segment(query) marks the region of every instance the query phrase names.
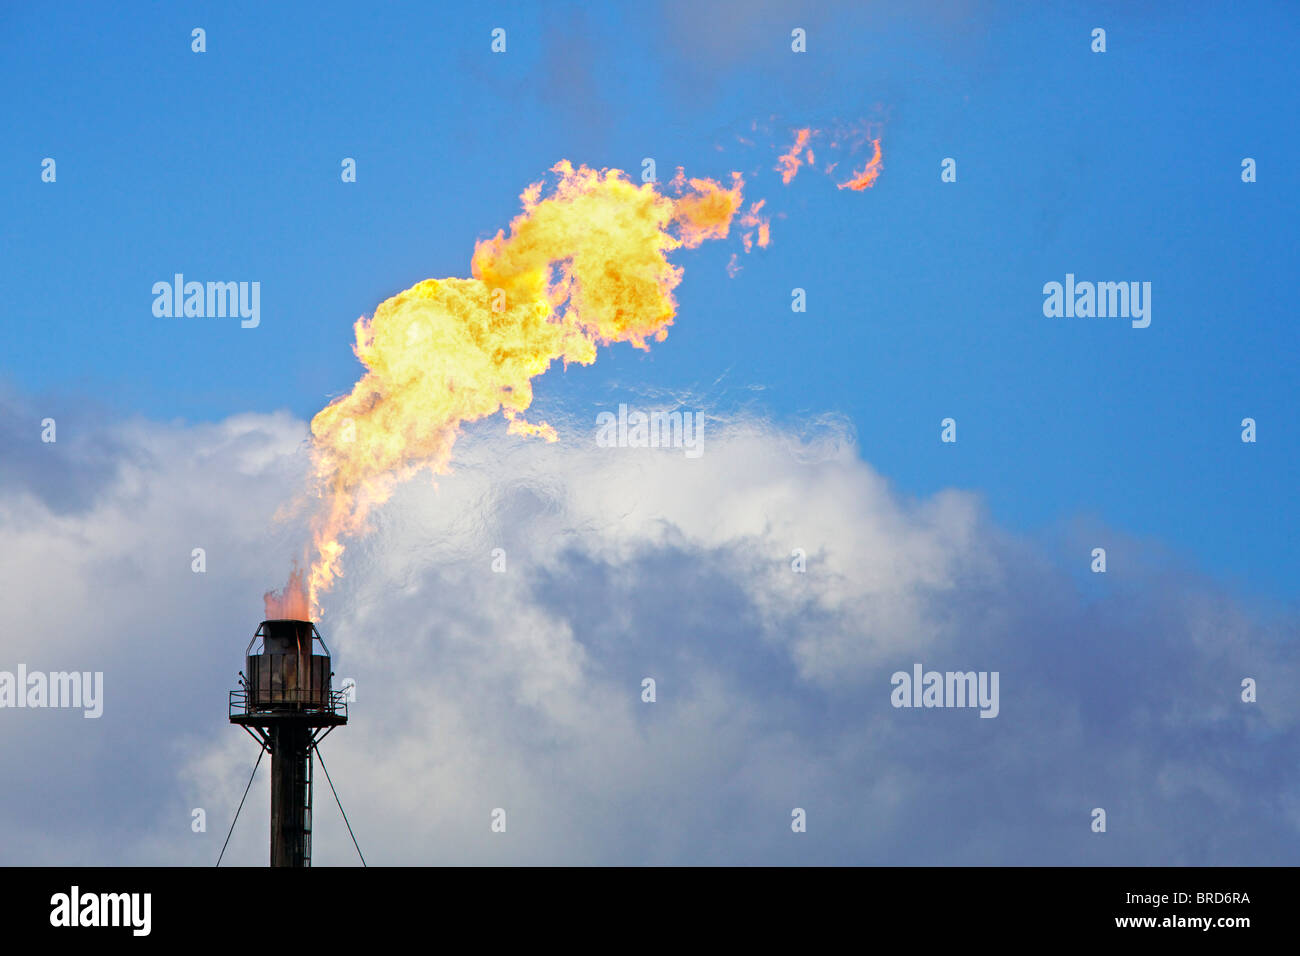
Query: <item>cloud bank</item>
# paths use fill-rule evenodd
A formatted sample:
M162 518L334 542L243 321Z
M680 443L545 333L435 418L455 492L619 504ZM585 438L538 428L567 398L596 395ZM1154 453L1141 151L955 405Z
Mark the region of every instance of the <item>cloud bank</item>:
M1297 799L1295 610L1256 607L1171 562L1156 549L1115 537L1107 575L1086 575L1087 551L1065 554L997 527L975 493L951 490L918 501L899 494L834 425L802 435L753 419L708 422L699 459L675 449L598 448L593 424L569 422L554 445L508 436L498 422L473 427L458 446L453 474L405 483L354 543L321 624L339 675L358 682L350 721L322 749L369 864L513 863L636 864L1281 864L1300 851L1300 803ZM0 796L4 863L212 865L257 754L252 741L226 722L225 704L268 586L278 581L305 528L271 520L307 474L306 424L287 415L244 415L206 426L132 421L81 433L62 421L57 445L40 444L38 414L8 399L0 489L0 669L104 671L104 717L86 721L78 711L0 709L0 762L12 769ZM974 709L894 709L890 676L919 662L927 669L1000 672L1000 715L982 720ZM269 770L264 762L226 855L229 864L265 865ZM315 795L314 863L348 865L357 859L322 774ZM1244 677L1258 681L1258 703L1241 702ZM1090 830L1095 807L1107 810L1107 833ZM792 809L806 811L807 833L791 832ZM493 809L506 810L506 833L490 832ZM205 809L207 832L191 831L192 809ZM643 679L655 680L656 702L642 701ZM193 549L203 548L207 571L193 573Z

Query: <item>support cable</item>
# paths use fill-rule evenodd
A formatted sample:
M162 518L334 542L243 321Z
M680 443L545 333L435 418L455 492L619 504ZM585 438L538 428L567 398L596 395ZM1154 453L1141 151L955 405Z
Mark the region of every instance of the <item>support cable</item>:
M318 746L314 742L313 745L317 756L320 760L321 766L324 771L332 792L335 798L348 830L362 863L363 867L368 867L358 845L347 817L339 799Z
M219 867L239 816L262 758L265 753L265 747L259 751L259 756L251 774L244 794L240 802L218 859L216 866Z

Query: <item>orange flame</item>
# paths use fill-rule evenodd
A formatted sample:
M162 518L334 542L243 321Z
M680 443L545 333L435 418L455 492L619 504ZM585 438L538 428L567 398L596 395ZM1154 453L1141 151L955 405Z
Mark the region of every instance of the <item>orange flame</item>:
M713 180L693 178L686 181L683 171L679 166L676 177L670 182L677 192L682 192L688 184L693 193L687 193L675 201L674 220L679 228L681 246L694 249L708 239L724 238L728 235L731 222L742 203L743 180L740 173L732 172L733 185L729 191Z
M314 476L321 502L311 524L315 554L306 578L305 605L317 613L321 596L340 575L345 538L364 530L369 513L388 499L398 484L423 469L446 474L461 425L502 411L510 432L556 441L556 431L544 422L530 423L522 417L534 399L532 381L557 359L587 365L595 361L598 345L624 341L644 350L648 339L663 341L676 313L673 292L683 273L666 258L668 252L726 236L742 202L743 179L734 172L730 189L710 179L687 179L681 169L671 183L678 199L659 192L654 183L635 185L621 170L596 170L562 161L551 169L558 178L544 198L542 182L531 184L521 195L523 210L504 233L476 244L469 278L427 279L379 304L372 317L356 321L354 351L366 370L351 392L322 409L311 421ZM303 593L302 577L292 578L279 603ZM754 206L750 212L764 246L769 235Z
M838 188L861 191L873 186L881 171L881 149L879 137L870 138L870 125L862 120L847 125L837 124L829 131L807 127L794 130L795 138L788 151L779 156L775 169L781 173L782 184L788 185L804 165L815 168L815 155L812 145L812 140L829 141L829 150L836 151L845 148L855 152L861 143L869 141L875 153L860 172L855 173L849 181L837 184ZM839 164L837 160L828 164L825 170L826 174L831 174ZM747 252L750 243L747 239Z
M788 185L794 178L803 161L799 155L804 152L813 131L810 127L797 130L795 141L788 152L778 157L778 165L774 168L781 173L783 184ZM808 151L807 158L808 162L812 163L812 153Z
M882 155L880 143L880 138L871 141L875 153L862 170L854 175L849 181L837 185L841 190L845 188L860 191L873 186L880 173Z
M751 230L743 234L742 239L746 253L751 252L754 244L753 228L757 226L758 234L757 245L761 248L766 248L770 243L770 219L759 214L765 204L766 200L759 200L751 205L750 209L740 218L740 224Z
M303 571L295 562L287 584L280 592L268 591L264 596L265 620L289 619L294 620L311 620L309 601Z

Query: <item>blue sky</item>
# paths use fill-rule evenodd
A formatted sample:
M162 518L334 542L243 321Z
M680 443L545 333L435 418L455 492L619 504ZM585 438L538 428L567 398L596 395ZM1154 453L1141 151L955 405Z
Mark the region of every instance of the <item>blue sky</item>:
M866 458L907 491L923 494L951 485L980 489L1000 519L1029 530L1078 515L1166 541L1196 565L1258 592L1287 597L1298 572L1294 413L1296 336L1289 310L1296 183L1285 165L1296 149L1295 9L1261 4L1191 23L1124 4L1015 14L1002 5L949 4L909 18L864 8L721 7L473 5L452 18L439 4L386 5L361 17L354 5L322 4L309 16L260 4L158 5L148 17L124 19L95 4L6 12L7 149L3 151L6 341L0 375L73 421L88 399L123 415L200 420L286 408L305 418L356 379L349 324L419 278L467 274L473 242L509 224L520 190L560 158L639 171L642 156L704 176L763 168L748 192L781 212L772 244L732 280L723 271L734 245L684 253L679 317L669 339L647 356L618 346L591 368L552 372L538 386L539 401L569 406L611 398L611 387L697 389L721 408L752 401L777 420L835 411L853 421ZM734 132L775 114L777 129L858 116L882 121L885 172L874 191L849 195L808 174L781 189L765 152L736 149ZM150 285L175 273L262 282L262 327L153 317ZM1153 325L1043 318L1041 286L1066 275L1153 282ZM798 24L809 30L809 53L792 55L787 32ZM958 445L939 444L939 420L958 419ZM358 183L339 182L341 157L358 159ZM507 28L507 54L489 54L489 31ZM808 313L790 313L790 288L808 289ZM1259 443L1240 443L1240 419L1259 422ZM189 51L192 26L208 30L208 53ZM939 161L957 158L958 183L940 183ZM1259 182L1240 182L1241 157L1258 160ZM39 182L42 157L57 159L58 183ZM1107 28L1108 52L1090 52L1089 31Z
M591 368L554 368L538 381L536 413L586 427L609 404L675 395L727 422L700 461L619 458L571 431L559 447L506 438L500 419L468 430L453 478L407 484L348 555L348 574L329 600L326 634L363 690L360 716L330 756L382 861L1294 863L1296 836L1293 687L1297 518L1293 298L1298 28L1295 7L938 3L900 14L873 5L698 1L660 4L316 4L305 10L259 4L9 7L0 12L4 345L0 356L0 578L18 599L0 607L7 667L105 669L109 696L103 721L23 711L0 737L0 763L33 768L0 802L13 860L211 863L217 847L189 834L190 807L205 805L223 830L253 758L220 712L264 588L278 584L301 531L268 520L304 487L303 422L361 374L350 348L354 319L420 279L467 275L474 243L509 225L521 191L559 161L723 178L736 169L775 215L772 244L726 274L738 238L674 254L684 271L675 326L649 353L611 346ZM807 171L782 187L771 150L737 146L755 119L787 131L840 119L878 123L885 167L874 189L852 194ZM917 660L1003 672L1003 716L889 710L889 672ZM179 271L191 279L260 281L262 322L154 317L152 284ZM1042 286L1071 272L1081 279L1152 283L1152 323L1044 317ZM503 801L520 811L517 851L466 825ZM830 416L856 437L788 457L786 440ZM265 816L236 835L235 860L262 862ZM814 811L809 852L787 840L790 806ZM1085 814L1098 803L1112 810L1114 840L1092 840ZM349 862L347 836L321 828L320 861ZM489 573L480 557L499 543L511 553L511 577ZM443 798L435 808L393 797L412 780ZM663 706L640 707L643 674L660 675ZM1241 676L1260 677L1259 707L1237 702ZM785 567L793 543L810 550L806 579ZM130 746L163 722L167 752ZM1109 548L1106 578L1086 573L1096 545ZM58 419L58 446L37 443L44 416ZM194 545L208 549L208 572L190 573ZM792 28L808 30L808 53L790 52ZM489 52L492 28L507 29L507 53ZM340 182L342 157L357 159L358 182ZM958 421L957 444L939 442L944 417ZM1240 442L1242 418L1258 421L1258 443ZM1241 158L1257 160L1258 182L1240 181ZM957 159L958 182L939 181L944 157ZM1090 52L1092 28L1107 30L1107 53ZM207 30L207 53L190 52L193 27ZM40 182L45 156L57 159L57 183ZM794 287L807 290L807 313L790 311ZM188 640L159 639L179 618Z

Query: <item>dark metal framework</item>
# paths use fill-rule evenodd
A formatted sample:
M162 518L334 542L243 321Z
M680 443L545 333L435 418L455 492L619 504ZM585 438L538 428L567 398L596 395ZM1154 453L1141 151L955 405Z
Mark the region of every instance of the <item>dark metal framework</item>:
M308 621L270 620L261 622L246 651L248 674L241 674L241 689L229 692L229 720L249 733L272 758L271 808L271 866L310 867L313 775L312 755L318 743L336 727L348 723L346 693L331 690L330 653L314 624ZM260 639L261 650L253 651ZM317 643L322 653L315 653Z

